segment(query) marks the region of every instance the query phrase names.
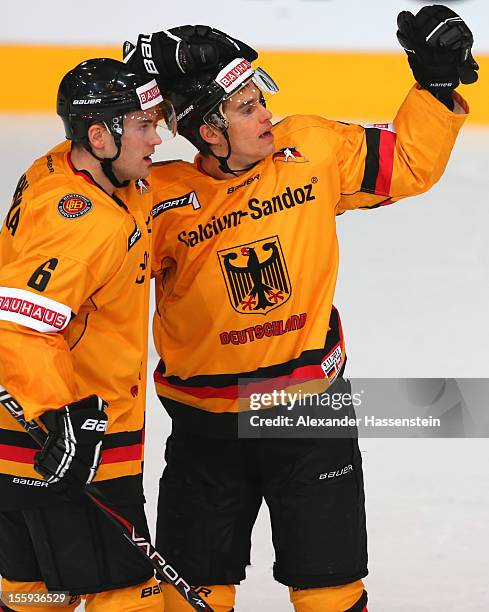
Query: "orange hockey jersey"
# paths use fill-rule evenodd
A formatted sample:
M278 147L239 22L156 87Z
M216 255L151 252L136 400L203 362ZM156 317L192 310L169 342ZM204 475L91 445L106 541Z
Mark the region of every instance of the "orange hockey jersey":
M20 403L28 419L93 393L108 401L109 426L103 442L102 462L95 479L104 482L114 500L142 499L141 477L144 418L149 286L150 222L151 195L145 182L134 183L110 197L96 184L88 173L77 171L71 163L69 143L63 143L36 161L20 180L0 235L0 382ZM0 507L50 498L48 488L32 468L36 445L5 411L0 410Z
M325 379L331 383L343 368L345 352L338 313L332 306L338 269L338 250L335 216L351 209L380 207L427 190L441 177L465 115L451 112L426 91L416 86L409 93L392 124L365 126L351 125L313 116L290 116L274 127L275 152L241 176L219 181L201 172L199 163L173 162L153 169L153 265L156 278L157 311L154 318L154 338L161 360L155 375L156 388L172 418L193 421L198 414L237 412L238 379ZM467 109L461 97L458 103Z

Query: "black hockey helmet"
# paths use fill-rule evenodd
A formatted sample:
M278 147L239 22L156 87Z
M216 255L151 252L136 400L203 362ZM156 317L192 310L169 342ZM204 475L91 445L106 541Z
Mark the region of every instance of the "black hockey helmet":
M113 174L111 164L120 155L124 116L131 111L152 109L157 111L157 115L164 124L170 134L176 135L176 121L174 109L170 102L164 100L156 82L131 70L122 62L107 58L98 58L82 62L63 77L58 90L57 101L57 113L64 122L66 138L83 145L89 152L100 160L104 172L116 187L122 186ZM88 139L88 128L95 123L103 123L113 136L117 149L117 154L111 159L100 159L94 154Z
M213 71L191 76L183 77L175 81L168 95L175 108L178 127L178 132L187 139L202 152L213 154L208 144L200 136L199 129L202 124L206 123L222 131L228 142L228 153L226 157L218 157L222 171L233 173L229 168L227 161L231 154L231 146L227 135L228 121L225 114L223 103L235 95L249 83L253 82L260 91L261 100L264 105L264 95L278 92L278 87L272 78L261 68L252 69L251 60L259 57L255 50L253 54L247 55L249 59L242 57L238 57L229 62L219 64Z

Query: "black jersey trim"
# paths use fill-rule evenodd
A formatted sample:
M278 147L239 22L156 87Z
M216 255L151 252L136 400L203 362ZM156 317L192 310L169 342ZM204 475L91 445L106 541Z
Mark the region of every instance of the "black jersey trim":
M183 379L177 376L164 377L165 364L160 360L154 374L164 378L167 384L175 386L191 388L204 387L224 388L237 385L239 380L243 378L258 379L269 379L288 375L303 366L319 364L326 353L336 346L342 339L341 321L337 309L332 305L328 331L322 348L303 351L300 356L286 362L270 366L262 367L252 371L231 374L199 375Z
M103 449L110 449L139 444L143 443L143 430L130 431L115 433L109 433L104 436L102 444ZM33 439L29 434L20 431L5 429L0 429L0 444L30 449L39 449L39 445Z
M367 152L365 162L365 170L361 186L361 190L370 193L375 193L377 178L379 173L380 155L380 129L376 128L367 128L365 131L367 148Z

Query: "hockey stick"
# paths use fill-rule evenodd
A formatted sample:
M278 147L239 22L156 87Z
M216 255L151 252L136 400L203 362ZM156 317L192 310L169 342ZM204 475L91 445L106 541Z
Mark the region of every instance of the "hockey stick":
M140 554L144 555L159 575L176 589L188 602L193 609L203 612L213 612L212 608L200 597L180 575L158 552L147 539L139 534L131 523L100 500L93 492L95 488L91 486L83 491L91 500L111 521L122 535ZM33 421L27 421L24 417L23 409L13 397L0 384L0 403L41 447L48 435Z

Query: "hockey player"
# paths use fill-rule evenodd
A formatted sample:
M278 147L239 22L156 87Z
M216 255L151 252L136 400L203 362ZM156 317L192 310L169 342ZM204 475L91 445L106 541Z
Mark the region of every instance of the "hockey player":
M425 191L440 179L468 110L465 101L454 91L460 81L475 82L477 66L471 56L472 34L462 19L443 6L429 6L416 14L400 13L398 35L417 81L401 106L393 123L362 127L311 116L291 116L274 126L264 98L278 90L270 75L250 65L258 54L234 38L235 54L196 76L185 75L172 82L171 95L177 113L178 129L199 151L193 163L171 162L153 168L153 265L156 276L157 308L154 320L154 338L161 360L155 373L156 390L174 425L166 447L166 466L160 485L157 543L179 565L217 612L233 610L236 584L243 580L250 557L251 531L263 498L270 509L275 556L274 577L289 588L295 612L366 612L368 599L361 579L367 575L366 531L361 457L356 439L242 439L237 434L239 380L267 379L269 387L281 388L284 378L321 378L335 390L348 388L342 377L346 356L339 314L332 304L338 268L335 216L356 208L373 209ZM138 65L152 56L151 71L164 87L168 85L168 65L155 60L170 43L185 37L190 25L147 37L131 50L130 64ZM187 606L164 585L166 612L187 611Z
M151 196L147 178L156 144L160 144L159 126L175 134L176 124L172 105L163 99L155 81L110 58L85 61L66 74L58 89L57 108L69 140L38 159L21 177L0 235L0 382L23 407L27 419L37 419L49 433L42 451L5 411L0 410L0 562L4 610L23 610L22 602L38 603L32 610L75 609L84 595L87 610L163 611L163 597L149 565L81 491L94 481L98 491L147 537L142 478L150 240L149 215ZM69 591L70 597L60 607L59 598L46 596L47 591Z

